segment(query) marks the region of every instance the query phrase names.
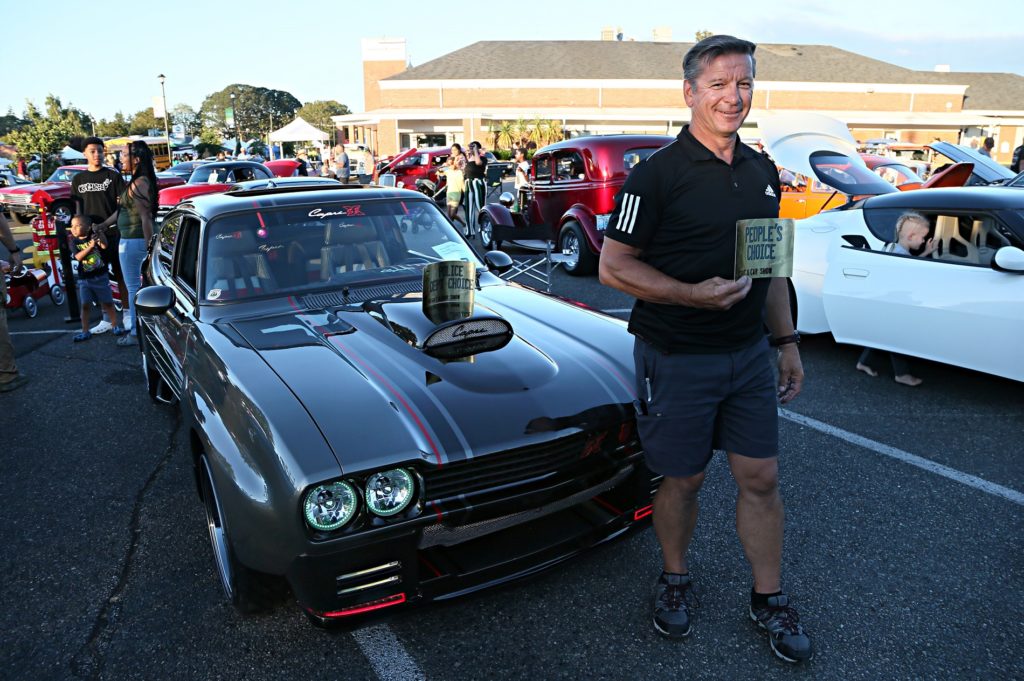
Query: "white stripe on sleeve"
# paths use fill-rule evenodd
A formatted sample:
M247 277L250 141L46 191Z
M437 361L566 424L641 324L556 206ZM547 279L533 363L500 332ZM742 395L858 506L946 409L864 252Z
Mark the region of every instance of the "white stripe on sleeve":
M633 230L639 210L640 196L625 193L623 203L622 217L619 226L619 230L631 235Z

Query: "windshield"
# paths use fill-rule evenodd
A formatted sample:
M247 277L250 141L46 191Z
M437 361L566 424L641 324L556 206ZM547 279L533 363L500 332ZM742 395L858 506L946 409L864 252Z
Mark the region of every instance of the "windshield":
M481 264L473 251L432 202L424 200L400 201L392 199L361 203L335 202L284 209L266 209L216 218L207 227L203 259L202 296L205 301L225 301L264 295L282 296L353 285L376 284L397 279L421 280L423 266L440 260L464 260Z
M70 182L74 175L82 171L81 169L67 168L59 168L48 178L47 182Z
M876 174L897 187L907 184L917 183L920 184L924 182L913 170L903 164L895 163L876 166L873 170Z
M189 184L193 184L225 182L227 178L229 171L227 167L205 166L200 166L193 171L188 181Z
M429 162L429 154L413 154L399 161L395 166L397 168L416 167L414 166L427 165Z

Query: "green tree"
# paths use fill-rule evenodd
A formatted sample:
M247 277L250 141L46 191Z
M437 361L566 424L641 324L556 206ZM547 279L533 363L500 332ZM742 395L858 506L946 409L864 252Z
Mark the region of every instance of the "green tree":
M184 127L186 135L190 137L197 136L201 133L202 127L198 113L191 106L181 103L171 109L171 118L172 124L181 125Z
M56 154L67 144L72 137L79 135L82 131L77 128L66 118L41 117L7 134L7 141L16 147L21 154L39 153L43 158Z
M160 137L163 137L164 123L164 118L157 118L154 114L154 109L151 107L136 112L132 117L129 124L129 135L147 135L150 129L156 129L161 131Z
M331 117L351 113L350 109L345 105L333 100L317 100L305 104L296 112L296 116L302 118L324 132L330 134L333 141L337 127Z
M220 131L212 128L203 128L199 136L201 140L195 146L201 158L215 155L222 150L221 143L221 136Z
M695 32L695 40L698 42L706 38L710 37L715 34L711 31L705 30L699 30Z
M45 116L50 119L55 120L64 120L70 125L79 133L86 134L91 128L91 117L72 105L64 107L60 99L53 94L49 94L46 98L45 103Z
M243 84L233 84L206 97L199 111L200 120L203 126L215 129L225 136L234 136L235 130L227 126L224 115L224 110L232 106L231 94L235 94L234 105L234 118L240 136L246 138L256 136L261 136L270 130L270 118L273 117L275 127L279 127L281 123L293 119L296 112L303 104L288 92Z
M118 111L111 120L101 119L97 122L95 127L96 135L103 137L117 137L124 136L129 134L130 124L122 112Z
M11 107L9 108L7 114L3 116L0 116L0 138L4 138L9 133L14 130L16 130L27 123L27 120L21 118L16 115Z

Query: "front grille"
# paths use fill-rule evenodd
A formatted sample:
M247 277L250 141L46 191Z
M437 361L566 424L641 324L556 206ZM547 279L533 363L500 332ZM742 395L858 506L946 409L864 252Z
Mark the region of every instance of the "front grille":
M617 486L633 472L632 466L620 471L613 477L589 488L545 506L478 522L455 526L435 525L425 528L419 545L420 550L436 546L452 546L511 527L538 519L584 502Z
M30 196L26 194L4 194L0 195L0 199L4 203L10 205L15 205L26 206L31 204Z
M438 501L460 494L469 494L510 484L536 479L569 466L581 458L588 434L580 433L553 441L446 465L438 469L428 471L423 475L425 492L428 499Z

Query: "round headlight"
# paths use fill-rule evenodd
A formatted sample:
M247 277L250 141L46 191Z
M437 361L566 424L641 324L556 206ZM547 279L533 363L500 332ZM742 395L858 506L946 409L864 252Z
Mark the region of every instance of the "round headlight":
M352 485L344 481L337 481L317 486L307 493L304 503L304 516L306 521L313 529L321 531L330 531L340 528L350 521L355 514L358 503L358 494Z
M414 498L415 484L412 475L404 469L394 469L373 474L367 480L365 492L366 506L374 513L380 516L391 516L399 513L407 507Z

